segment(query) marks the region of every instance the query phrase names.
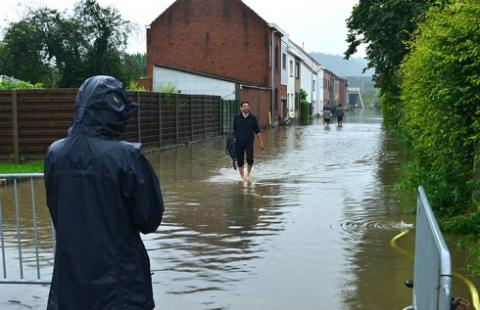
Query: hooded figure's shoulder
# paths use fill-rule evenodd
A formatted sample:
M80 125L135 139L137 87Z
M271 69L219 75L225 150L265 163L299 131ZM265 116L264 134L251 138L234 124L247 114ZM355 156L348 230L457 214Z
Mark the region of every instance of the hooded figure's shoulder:
M63 138L58 140L57 140L52 143L48 148L48 153L54 152L58 152L62 147L65 143L67 139L68 138Z
M127 153L131 156L138 156L143 153L141 153L141 143L136 143L124 141L115 141L117 142L116 146L123 151Z

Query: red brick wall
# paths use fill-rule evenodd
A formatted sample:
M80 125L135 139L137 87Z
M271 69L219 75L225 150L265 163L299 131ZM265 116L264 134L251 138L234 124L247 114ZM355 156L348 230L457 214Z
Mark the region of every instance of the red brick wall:
M324 104L323 102L324 107L329 106L333 105L334 95L332 92L334 88L334 76L330 72L326 71L324 73L324 92L323 97Z
M288 114L287 103L287 86L283 85L280 85L279 91L278 106L278 110L277 108L278 114L278 116L284 118ZM281 102L283 98L284 102L283 108L282 110L282 106Z
M151 24L151 28L147 32L147 72L148 78L152 78L154 65L164 65L197 72L201 72L259 85L269 86L271 77L270 60L270 50L271 30L267 23L241 1L237 0L177 0Z
M337 80L338 82L336 90L337 94L336 93L337 101L336 103L338 107L340 104L345 106L346 104L346 81L344 80Z
M139 79L137 82L138 86L142 87L143 88L147 91L151 91L152 89L152 80L148 78L144 79Z

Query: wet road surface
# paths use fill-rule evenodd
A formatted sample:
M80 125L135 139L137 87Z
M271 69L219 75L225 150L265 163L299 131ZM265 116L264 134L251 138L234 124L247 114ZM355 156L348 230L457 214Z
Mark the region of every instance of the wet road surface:
M406 211L408 204L415 203L413 199L401 200L392 187L398 179L402 158L394 139L385 132L378 115L349 116L342 129L331 124L329 130L317 123L309 126L278 128L264 132L265 152L256 148L254 177L251 183L241 182L237 172L232 169L230 160L224 153L224 140L219 139L163 151L149 157L160 179L166 207L163 224L157 232L144 237L152 265L155 301L158 309L366 309L399 309L411 303L411 291L403 286L403 281L412 278L413 260L389 246L390 240L399 233L413 228L414 216ZM44 309L49 286L14 286L0 285L0 309ZM41 213L43 246L46 252L51 244L48 215L45 210ZM398 246L411 255L413 246L413 231L397 242ZM44 266L43 273L50 274L51 255L45 254L41 260ZM456 282L457 295L468 296L468 292ZM15 256L14 242L10 241L9 255ZM8 240L15 239L11 231Z

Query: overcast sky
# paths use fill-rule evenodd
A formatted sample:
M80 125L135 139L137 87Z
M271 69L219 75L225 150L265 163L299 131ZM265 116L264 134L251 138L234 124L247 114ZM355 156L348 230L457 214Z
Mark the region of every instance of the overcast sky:
M345 21L350 15L353 6L358 3L358 0L336 0L332 1L322 0L242 0L269 23L274 23L289 34L290 38L299 45L304 47L307 52L318 52L342 55L348 46L345 41L347 32ZM153 20L172 4L175 0L97 0L103 6L110 6L118 9L124 19L137 24L136 30L132 33L127 50L129 52L146 52L145 31L145 26L150 24ZM21 18L27 7L38 8L44 6L62 11L66 10L71 14L75 0L0 0L0 27L3 32L9 22L16 21ZM362 47L354 56L362 57L366 54Z

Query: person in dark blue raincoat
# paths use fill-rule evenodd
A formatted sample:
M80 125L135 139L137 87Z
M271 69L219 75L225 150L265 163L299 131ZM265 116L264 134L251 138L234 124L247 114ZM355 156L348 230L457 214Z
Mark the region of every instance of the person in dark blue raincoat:
M45 180L48 206L56 232L56 247L54 269L48 302L47 310L154 309L149 258L139 233L147 234L155 231L160 224L164 208L159 182L150 164L140 151L140 145L116 140L127 125L127 119L137 110L137 104L131 101L124 93L121 82L110 76L95 76L86 80L79 89L76 100L74 121L66 138L54 142L48 149L45 162Z

